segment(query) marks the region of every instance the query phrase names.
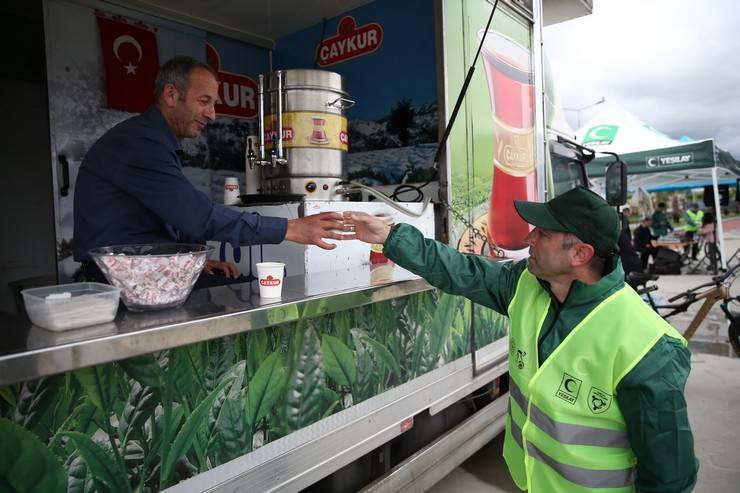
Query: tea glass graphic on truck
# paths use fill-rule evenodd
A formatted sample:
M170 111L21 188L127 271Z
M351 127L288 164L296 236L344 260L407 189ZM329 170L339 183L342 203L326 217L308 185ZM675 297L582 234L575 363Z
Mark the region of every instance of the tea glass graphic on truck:
M481 53L486 73L491 104L495 142L493 161L493 176L489 211L488 236L491 243L507 250L518 250L526 247L524 240L529 231L529 225L518 216L513 204L513 200L537 200L534 154L534 91L531 54L528 49L507 36L494 31L488 31ZM479 40L483 37L484 29L478 32Z

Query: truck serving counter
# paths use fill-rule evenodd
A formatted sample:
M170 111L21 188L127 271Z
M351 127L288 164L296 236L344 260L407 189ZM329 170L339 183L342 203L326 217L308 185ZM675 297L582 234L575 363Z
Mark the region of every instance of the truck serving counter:
M233 491L298 490L367 455L384 456L390 469L391 451L380 446L403 434L414 439L414 419L442 418L446 408L506 371L507 347L504 318L478 313L486 322L479 327L477 365L487 364L487 371L474 376L469 349L470 302L434 290L425 281L392 263L286 279L281 301L266 303L259 296L256 282L194 291L183 307L159 312L134 313L121 309L115 322L56 334L17 320L12 335L0 344L0 393L6 400L17 397L14 413L5 418L45 438L52 454L70 441L109 466L115 475L91 469L85 472L123 483L142 481L155 488L200 491L218 487ZM498 399L485 414L476 413L478 425L454 436L461 447L468 441L493 437L502 428L506 400ZM424 426L415 431L424 436Z

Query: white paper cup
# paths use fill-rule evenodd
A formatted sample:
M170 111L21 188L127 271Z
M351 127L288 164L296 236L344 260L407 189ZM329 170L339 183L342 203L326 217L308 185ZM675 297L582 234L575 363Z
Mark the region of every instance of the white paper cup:
M278 262L262 262L256 264L257 269L260 294L261 298L277 298L281 296L285 264Z
M238 178L234 177L226 177L224 183L224 205L232 205L240 203L240 194L239 183Z

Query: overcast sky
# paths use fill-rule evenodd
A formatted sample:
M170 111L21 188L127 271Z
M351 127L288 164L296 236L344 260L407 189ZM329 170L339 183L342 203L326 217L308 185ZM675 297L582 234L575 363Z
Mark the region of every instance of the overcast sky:
M544 39L547 55L553 68L564 108L579 108L597 101L603 96L609 102L616 102L652 126L676 139L684 135L697 139L713 137L717 145L731 151L735 158L740 159L740 3L736 0L594 0L594 14L544 28ZM580 112L580 123L584 124L597 113L600 107L596 106ZM565 111L566 117L573 128L577 129L575 112Z

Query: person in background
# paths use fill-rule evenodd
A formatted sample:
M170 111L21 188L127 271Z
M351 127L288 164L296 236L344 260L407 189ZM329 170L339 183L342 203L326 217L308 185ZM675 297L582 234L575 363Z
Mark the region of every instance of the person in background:
M625 207L621 210L620 215L621 229L625 232L628 237L631 238L633 233L631 232L629 219L631 212L629 207Z
M518 214L535 228L526 237L530 258L514 263L502 263L483 257L464 254L438 241L424 238L420 231L406 223L393 225L362 212L345 212L346 237L383 245L385 257L422 277L441 290L466 297L509 317L509 411L506 423L504 457L516 486L534 493L615 492L685 493L694 487L698 468L683 390L691 367L687 342L625 283L617 246L621 225L617 214L600 196L580 186L543 203L514 201Z
M216 74L208 65L190 57L174 57L161 67L156 80L155 103L143 113L126 120L106 132L88 151L79 170L74 193L74 259L82 262L83 276L89 280L106 280L87 253L94 247L125 244L224 241L233 245L276 244L285 240L331 249L336 246L325 242L324 238L343 239L336 231L342 227L342 214L329 212L289 220L246 212L240 212L211 201L205 194L196 189L183 173L180 159L182 139L198 137L215 116L215 106L218 96L218 82ZM240 276L234 264L210 261L206 266L205 272L219 271L225 278ZM205 285L215 284L206 280Z
M652 218L648 217L644 217L640 224L635 230L633 243L636 250L640 253L640 257L643 270L647 268L649 257L654 256L657 252L657 248L652 243L658 238L651 233Z
M669 221L666 212L666 205L664 202L660 202L651 217L653 234L657 237L666 236L669 231L673 232L673 227Z
M701 226L704 213L699 208L698 203L692 203L689 208L685 213L686 226L684 227L685 239L693 241L698 230ZM694 242L691 246L691 256L692 260L696 260L698 255L698 242Z

